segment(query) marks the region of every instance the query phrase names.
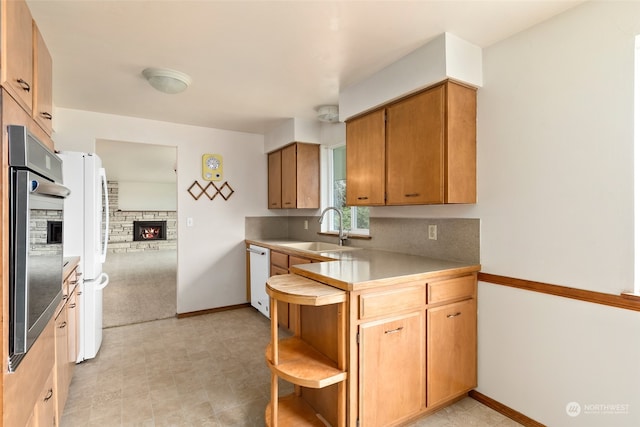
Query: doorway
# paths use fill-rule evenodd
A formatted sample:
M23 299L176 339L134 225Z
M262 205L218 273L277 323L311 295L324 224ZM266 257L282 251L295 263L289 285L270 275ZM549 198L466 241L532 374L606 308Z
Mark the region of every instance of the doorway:
M110 233L107 248L107 257L102 269L110 276L110 282L103 293L103 327L106 328L172 317L176 315L177 293L177 232L176 147L108 140L97 140L96 152L101 158L107 175L110 212ZM135 228L149 230L163 223L162 233L152 238L135 239Z

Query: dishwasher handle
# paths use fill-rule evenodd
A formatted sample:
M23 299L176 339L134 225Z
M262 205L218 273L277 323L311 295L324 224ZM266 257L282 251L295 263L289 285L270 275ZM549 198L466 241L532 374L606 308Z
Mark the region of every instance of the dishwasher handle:
M259 250L252 248L246 248L246 251L252 253L254 253L260 255L266 255L266 252L264 251Z

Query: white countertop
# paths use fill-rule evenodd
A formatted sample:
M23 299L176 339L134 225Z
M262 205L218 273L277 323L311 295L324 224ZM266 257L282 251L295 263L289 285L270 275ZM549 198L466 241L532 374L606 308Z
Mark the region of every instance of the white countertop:
M292 266L290 272L349 291L416 280L428 280L441 277L476 272L480 270L480 265L384 251L368 249L358 249L346 251L317 253L301 250L293 250L280 244L292 242L284 240L247 240L247 243L259 245L272 249L308 257L320 262Z

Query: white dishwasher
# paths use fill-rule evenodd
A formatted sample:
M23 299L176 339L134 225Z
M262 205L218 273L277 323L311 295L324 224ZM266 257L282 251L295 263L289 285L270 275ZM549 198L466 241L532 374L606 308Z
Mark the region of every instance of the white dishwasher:
M268 318L270 317L269 304L269 297L266 292L266 282L269 277L270 267L270 249L252 245L246 250L250 252L250 279L251 305L257 309Z

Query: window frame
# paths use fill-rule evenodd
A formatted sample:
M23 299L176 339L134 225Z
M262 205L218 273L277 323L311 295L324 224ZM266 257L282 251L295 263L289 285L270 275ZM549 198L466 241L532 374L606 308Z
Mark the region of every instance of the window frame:
M334 150L342 147L346 147L346 142L342 142L331 146L327 146L327 169L327 198L328 206L335 206L335 202L333 198L334 194L334 159L333 152ZM370 236L370 229L366 228L357 228L357 217L359 206L347 206L351 211L351 222L350 227L348 230L349 235ZM332 210L327 213L326 227L324 225L325 221L323 221L323 232L333 232L338 233L339 230L334 228L336 212Z

